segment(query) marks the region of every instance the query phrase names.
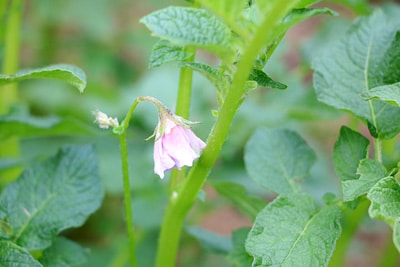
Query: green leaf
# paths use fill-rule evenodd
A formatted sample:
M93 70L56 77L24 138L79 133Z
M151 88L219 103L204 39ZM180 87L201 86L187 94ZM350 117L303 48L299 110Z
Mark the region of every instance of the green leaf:
M219 55L223 54L230 49L229 41L230 39L230 29L220 20L210 13L203 9L183 7L172 7L172 6L154 12L142 18L140 22L145 24L153 33L156 36L169 41L174 45L181 46L194 46L207 49Z
M283 84L279 82L275 81L262 71L257 69L253 69L250 74L249 79L257 82L259 86L272 88L274 89L278 89L282 90L287 88L287 85Z
M47 267L69 267L80 266L86 262L90 250L82 248L82 247L76 243L63 237L58 237L55 241L50 247L43 251L42 257L40 258L40 262Z
M342 212L339 207L333 205L325 206L318 210L315 203L310 196L302 194L293 193L285 196L281 195L272 202L258 215L254 224L246 240L246 249L248 253L254 257L253 266L289 266L327 266L330 258L334 250L336 241L341 233L341 229L340 220L342 216Z
M150 57L149 62L149 68L153 68L158 67L166 63L174 62L178 62L186 60L192 56L193 54L186 51L183 47L170 45L172 44L171 43L165 40L160 40L153 46Z
M359 166L357 170L357 174L361 176L357 179L353 180L346 180L342 182L343 195L343 199L345 202L354 200L358 197L367 193L378 181L386 176L387 172L384 166L379 162L372 159L364 159L360 161Z
M31 250L41 250L48 247L60 231L68 228L81 226L92 212L99 208L104 194L98 172L97 161L94 150L91 146L65 146L56 155L25 170L18 179L5 187L0 197L0 208L3 212L1 219L8 219L14 233L9 238L19 245Z
M76 119L67 117L63 118L56 116L36 117L29 114L12 114L10 115L6 115L0 116L0 140L5 139L11 136L16 135L20 137L29 137L63 135L93 135L97 132L95 128Z
M295 132L288 130L261 128L255 132L246 145L244 157L247 171L250 177L261 185L266 187L279 194L299 191L299 182L308 174L311 167L314 163L316 159L315 154L301 137Z
M395 106L400 107L400 83L395 83L395 84L379 86L371 89L367 92L363 93L362 96L363 97L367 100L372 100L372 99L376 100L376 99Z
M371 188L367 195L371 202L369 209L369 213L371 217L385 221L393 226L396 219L400 218L400 204L399 206L400 198L400 186L393 177L387 177L382 179Z
M80 91L82 93L86 86L86 76L84 72L79 68L71 65L63 64L59 64L55 65L52 65L41 68L21 70L14 74L8 75L0 74L0 85L17 82L28 79L41 79L43 78L60 80L70 84Z
M400 132L400 108L378 101L365 101L361 95L376 87L395 83L400 81L400 35L398 31L400 24L397 18L392 18L378 9L373 15L357 20L340 42L335 43L325 49L321 55L316 56L313 62L314 74L314 86L319 100L336 108L346 110L366 120L371 126L371 133L380 138L390 138Z
M335 16L338 14L337 13L327 8L298 8L291 10L284 18L281 23L278 27L278 31L283 32L285 32L293 26L306 19L319 15L328 15ZM313 2L315 1L310 1Z
M205 64L197 62L182 62L181 61L180 66L185 66L190 68L202 74L203 75L216 87L218 95L218 100L220 105L222 105L226 93L230 84L229 83L228 79L217 69Z
M342 181L358 179L356 172L359 165L360 160L366 158L367 156L369 145L369 140L358 132L352 130L345 126L341 126L339 137L334 146L333 159L335 170L337 175Z
M218 193L227 198L244 214L248 217L253 221L258 213L265 207L266 203L263 199L256 197L248 195L245 189L242 185L236 183L230 182L215 182L211 183Z
M19 246L8 240L0 240L0 266L9 267L27 267L25 266L34 267L42 267L42 265L34 259L30 253L23 248Z
M253 258L246 252L245 247L245 242L250 229L250 228L245 227L247 228L241 228L235 231L233 231L232 236L233 249L228 253L227 259L235 265L232 266L237 267L248 267L252 265Z
M221 253L225 253L231 250L232 249L232 245L231 240L229 237L218 235L214 233L198 227L187 227L186 230L189 234L199 240L202 245L206 248L214 252Z

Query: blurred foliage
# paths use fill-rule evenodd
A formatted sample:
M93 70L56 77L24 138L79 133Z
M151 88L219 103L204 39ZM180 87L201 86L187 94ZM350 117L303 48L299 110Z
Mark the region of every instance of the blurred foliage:
M90 112L98 108L111 116L122 119L134 98L141 95L150 95L158 98L170 108L174 108L179 68L173 64L147 71L148 60L151 48L155 42L143 25L139 24L139 19L150 12L171 5L186 5L186 1L170 0L129 1L125 0L70 1L56 0L25 1L22 32L21 67L36 67L60 63L74 64L83 69L87 76L87 87L83 96L73 90L64 90L67 85L54 81L28 81L20 83L19 89L22 106L27 106L31 115L42 117L53 115L73 118L90 126L94 120ZM299 131L318 155L318 160L311 170L311 177L304 182L305 190L322 201L322 196L328 192L338 192L335 176L330 161L334 141L338 136L339 122L348 119L343 114L317 101L310 82L310 61L318 50L344 32L354 16L370 13L370 6L364 0L331 0L335 4L323 2L319 6L328 5L339 13L338 17L323 16L312 21L318 22L318 29L308 23L301 24L289 32L289 38L283 41L265 69L272 78L289 86L285 91L262 88L251 93L237 115L219 160L210 176L211 186L206 188L207 201L196 205L189 220L190 225L201 226L211 207L226 210L231 203L221 197L213 197L212 183L225 181L240 183L251 193L269 200L274 194L260 188L246 176L243 161L243 147L250 136L258 126L283 127ZM83 144L90 143L95 145L99 159L100 174L107 193L102 208L81 228L65 232L66 236L79 242L82 246L92 248L88 263L84 266L126 266L128 252L124 226L122 188L118 142L109 132L96 131L90 134L79 136L52 136L28 137L22 140L22 164L53 154L61 146L68 143ZM153 174L152 143L147 143L143 140L151 135L157 122L156 109L148 103L139 106L133 117L128 144L131 167L133 200L133 214L138 230L138 244L139 266L152 266L155 252L158 232L167 198L168 178L161 180ZM199 75L194 75L191 120L202 122L193 129L204 140L214 121L211 110L217 106L217 96L209 81ZM193 232L184 234L182 244L181 266L230 266L225 256L208 250L192 237ZM291 43L297 30L306 31L309 39L302 38L295 48ZM197 56L207 61L215 60L201 50ZM217 218L215 225L227 223L225 218ZM296 68L288 68L295 63ZM380 228L374 232L385 231ZM3 55L0 49L0 60Z

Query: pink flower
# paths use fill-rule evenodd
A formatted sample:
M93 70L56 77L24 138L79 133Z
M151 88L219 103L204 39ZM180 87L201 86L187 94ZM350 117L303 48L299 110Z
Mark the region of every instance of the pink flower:
M192 166L193 161L199 157L201 151L206 145L203 141L196 136L185 124L183 120L179 117L171 115L177 120L172 120L167 116L161 118L156 130L156 140L154 146L154 172L162 178L164 177L164 172L176 167L179 169L183 166Z

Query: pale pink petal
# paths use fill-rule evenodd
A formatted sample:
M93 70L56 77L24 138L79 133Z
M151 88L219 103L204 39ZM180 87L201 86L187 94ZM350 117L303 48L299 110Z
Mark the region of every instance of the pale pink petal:
M198 154L192 149L190 145L190 141L187 136L184 130L181 126L175 126L169 134L164 135L164 139L163 146L165 152L169 154L169 155L175 162L177 167L180 168L183 166L192 166L193 160L197 158Z
M169 170L175 167L180 168L183 166L192 166L194 160L198 158L202 149L207 145L200 139L189 129L177 124L167 118L165 121L165 125L162 126L159 124L156 131L156 139L154 147L154 172L162 178L164 177L164 172Z
M154 172L160 176L160 178L164 178L164 171L171 169L175 166L175 162L163 151L162 138L161 138L154 142L154 155L153 153L154 160Z

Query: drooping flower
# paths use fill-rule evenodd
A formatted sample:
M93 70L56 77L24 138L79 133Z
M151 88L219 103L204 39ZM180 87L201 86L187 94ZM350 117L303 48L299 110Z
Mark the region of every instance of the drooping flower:
M155 132L154 155L154 172L162 178L164 177L164 172L176 167L179 169L184 166L191 166L194 160L200 157L201 150L207 145L195 135L189 127L188 122L182 118L169 113L165 113L160 115L160 120Z
M111 126L112 127L118 127L119 125L117 118L108 117L106 114L98 110L96 110L91 113L95 116L95 120L94 122L99 125L99 127L103 129L107 129Z

